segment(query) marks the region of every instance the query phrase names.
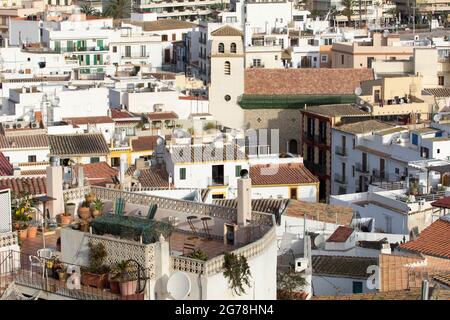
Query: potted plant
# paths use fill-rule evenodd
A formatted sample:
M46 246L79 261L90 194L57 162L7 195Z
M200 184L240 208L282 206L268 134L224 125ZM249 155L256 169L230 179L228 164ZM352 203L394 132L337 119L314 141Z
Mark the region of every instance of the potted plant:
M60 281L66 281L67 275L67 267L65 265L61 264L57 270L58 277Z
M81 219L86 220L90 218L90 202L86 201L83 201L79 209L78 210L78 214Z
M131 295L136 293L137 287L137 279L131 275L132 270L129 262L127 261L122 261L117 264L116 268L118 273L117 279L119 282L120 292L122 296L126 296Z
M66 202L64 210L66 214L67 213L68 213L73 216L74 215L75 215L76 204L74 203L67 203Z
M101 199L97 198L93 201L93 205L92 208L93 208L92 212L92 216L95 218L103 214L102 213L102 212L104 204Z
M19 224L19 229L17 230L18 232L18 236L20 240L25 240L27 238L28 230L27 232L28 227L28 223L24 222L20 223Z
M36 224L35 223L31 223L28 227L27 232L27 237L30 238L35 238L37 234L37 230L38 228Z
M72 215L70 213L66 212L65 212L60 215L61 225L65 226L68 225L72 222Z
M33 205L33 200L30 195L26 194L21 194L15 196L12 200L12 208L13 216L12 214L13 225L14 229L18 231L18 235L21 240L23 240L27 238L29 222L32 218L31 212L34 210Z
M89 194L85 195L85 201L90 204L91 203L94 201L95 197L96 196L92 193L87 193Z
M418 195L418 184L416 183L411 183L409 191L410 195L414 195L414 196Z
M102 243L96 244L89 242L89 266L83 270L81 277L81 283L86 286L97 287L95 288L101 289L105 288L107 283L108 277L109 267L104 264L107 254L105 247Z

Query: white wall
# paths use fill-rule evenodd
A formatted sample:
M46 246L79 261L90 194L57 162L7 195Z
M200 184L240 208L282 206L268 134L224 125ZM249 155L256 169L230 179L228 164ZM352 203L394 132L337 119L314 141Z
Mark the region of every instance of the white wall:
M363 282L363 293L374 292L377 290L375 289L368 289L366 284L366 280L364 279L341 278L337 277L327 277L315 275L313 274L312 278L313 294L317 296L318 295L345 295L352 294L353 290L352 286L354 281Z

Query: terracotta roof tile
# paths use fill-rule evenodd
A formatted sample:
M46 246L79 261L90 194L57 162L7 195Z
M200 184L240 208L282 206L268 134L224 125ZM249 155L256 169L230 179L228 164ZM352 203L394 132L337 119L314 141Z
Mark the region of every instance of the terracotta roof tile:
M215 30L216 31L211 32L211 36L241 36L242 38L243 34L242 31L228 25L226 25L222 27Z
M155 112L147 113L147 115L148 119L152 121L163 120L174 119L178 119L178 115L174 112L172 111L170 112Z
M356 106L351 104L341 104L337 105L328 105L308 106L302 111L315 114L322 115L330 117L337 116L359 116L357 117L366 116L370 116L370 113L366 112L362 110Z
M302 217L306 214L306 219L310 220L314 220L331 223L336 223L340 225L350 225L353 215L353 209L349 207L337 205L332 205L321 203L313 203L290 199L285 213L287 216L298 217Z
M0 176L9 176L13 175L13 167L11 163L6 158L2 152L0 152Z
M360 87L361 81L374 79L373 71L370 69L331 69L327 68L317 69L277 69L255 68L250 68L245 70L245 86L244 93L248 95L300 95L329 94L354 94L355 88Z
M86 133L84 134L77 134L55 135L49 135L50 147L50 154L53 155L68 157L73 156L90 156L107 155L109 152L109 148L102 133Z
M354 231L354 229L349 227L343 226L339 226L333 233L326 241L329 242L346 242L347 240L351 235Z
M102 161L102 162L87 164L83 164L84 176L86 177L90 185L104 185L107 183L115 183L117 180L118 170L110 167L107 163Z
M110 108L111 116L112 119L121 121L123 120L121 119L126 120L130 118L134 120L133 118L140 118L140 116L132 113L127 110L123 109L114 108Z
M401 290L386 292L376 292L360 294L345 295L325 296L317 296L313 297L313 300L421 300L421 288L412 288L407 290ZM450 290L438 290L435 297L430 297L430 300L450 300Z
M446 219L440 218L422 231L416 240L410 241L400 246L403 249L410 251L434 256L443 258L450 259L450 220Z
M135 139L131 140L132 150L134 152L145 151L149 150L153 150L156 148L157 140L158 136L142 136Z
M11 136L0 135L0 149L22 149L49 148L49 143L48 136L45 134L30 134L26 135L9 135Z
M450 272L446 272L439 274L435 276L434 275L434 280L447 286L450 287Z
M147 188L168 188L169 184L168 180L169 176L164 166L152 166L150 167L146 167L139 170L138 180L142 187ZM135 166L131 166L127 171L127 175L133 175L136 170Z
M363 121L337 126L334 128L337 130L354 134L360 134L378 131L387 130L394 128L395 127L391 124L376 120L366 120L368 121Z
M255 165L250 168L250 176L253 185L279 185L294 184L317 183L319 182L318 178L313 175L303 164L295 163L291 163L287 164L267 165Z
M47 193L46 186L46 177L15 177L13 178L6 178L0 179L0 186L6 187L11 189L11 194L17 194L28 193L33 196L38 195L43 195Z
M93 116L91 117L75 117L63 118L63 120L74 125L99 124L110 123L114 123L114 122L111 117L105 116Z
M209 162L229 160L245 160L246 156L236 145L230 144L224 144L224 147L217 147L217 148L212 145L197 145L175 146L172 149L172 161L175 163L186 163ZM167 141L167 135L166 138Z
M345 277L363 279L367 279L371 274L367 272L367 268L372 265L378 265L378 259L371 257L363 257L341 256L334 256L314 255L312 258L312 267L313 275L331 276L334 277Z
M166 30L185 29L190 29L196 27L197 25L193 23L185 21L173 19L159 19L161 20L151 21L139 22L135 21L131 24L142 26L144 30L149 32L152 31L162 31Z

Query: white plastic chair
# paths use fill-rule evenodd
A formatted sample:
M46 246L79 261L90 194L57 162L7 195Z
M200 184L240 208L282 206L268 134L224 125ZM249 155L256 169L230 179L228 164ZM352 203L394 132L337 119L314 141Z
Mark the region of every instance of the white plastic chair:
M37 251L37 255L39 258L50 259L51 259L53 254L54 250L49 248L45 248L41 249L38 249Z
M30 280L34 279L33 278L33 267L43 268L42 269L42 278L44 278L45 268L45 259L43 259L37 256L31 255L29 256L30 266Z

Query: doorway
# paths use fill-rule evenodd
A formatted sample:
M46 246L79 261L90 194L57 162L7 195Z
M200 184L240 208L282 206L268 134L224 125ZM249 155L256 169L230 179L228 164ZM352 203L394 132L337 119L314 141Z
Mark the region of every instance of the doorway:
M297 189L296 187L294 188L290 188L290 199L297 199Z

